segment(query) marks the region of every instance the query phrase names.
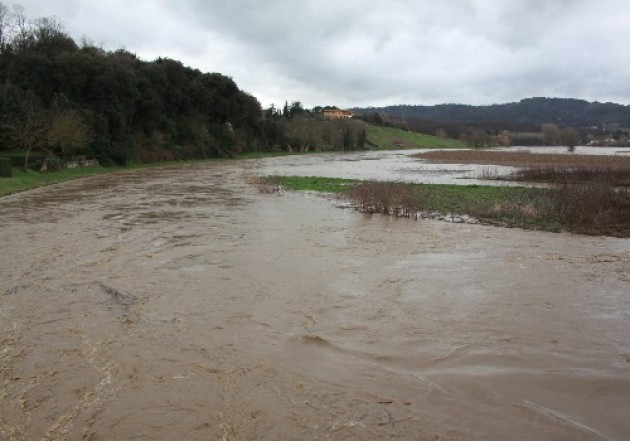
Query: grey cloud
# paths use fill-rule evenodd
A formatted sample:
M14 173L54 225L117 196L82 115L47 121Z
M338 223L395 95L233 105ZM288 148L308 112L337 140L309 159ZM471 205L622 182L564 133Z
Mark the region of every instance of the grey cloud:
M622 59L630 33L627 18L630 14L630 4L624 0L510 0L455 0L447 2L399 0L313 0L291 1L233 0L229 1L171 0L124 2L117 0L94 2L86 0L24 0L28 16L57 15L68 24L69 31L84 33L115 48L122 45L144 57L171 56L203 70L222 72L233 77L241 87L258 97L264 105L295 99L310 105L336 104L341 106L416 103L462 102L476 104L511 101L530 96L567 96L630 103L630 87L625 80L629 71Z

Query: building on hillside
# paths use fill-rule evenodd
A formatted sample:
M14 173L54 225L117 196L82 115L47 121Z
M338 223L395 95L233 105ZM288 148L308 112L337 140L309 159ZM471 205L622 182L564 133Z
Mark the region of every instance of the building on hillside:
M354 117L357 114L354 112L349 110L333 109L325 109L324 111L323 109L323 114L326 118L341 119L345 119Z

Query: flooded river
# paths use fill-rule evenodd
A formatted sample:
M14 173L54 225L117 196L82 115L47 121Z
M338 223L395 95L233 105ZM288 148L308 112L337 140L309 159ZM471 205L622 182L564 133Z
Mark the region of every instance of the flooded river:
M364 162L396 173L393 162L407 160L396 155L379 161L326 160L324 155L209 164L103 175L0 198L0 439L13 440L534 440L625 440L630 438L630 240L536 232L483 226L365 215L335 207L333 200L307 194L264 195L247 183L251 174L310 167L315 160L343 168Z

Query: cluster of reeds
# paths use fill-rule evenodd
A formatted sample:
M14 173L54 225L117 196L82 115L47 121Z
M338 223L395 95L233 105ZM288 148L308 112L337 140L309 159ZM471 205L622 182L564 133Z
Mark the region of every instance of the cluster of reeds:
M559 183L563 184L570 183L590 183L594 182L619 186L630 186L630 166L600 166L578 167L566 167L548 166L546 167L539 167L527 168L519 170L510 175L509 179L519 181L542 182Z
M246 181L251 185L256 187L260 193L269 194L282 194L285 188L280 184L274 182L268 178L252 175L246 177Z
M566 230L580 233L595 234L606 234L625 237L630 237L630 190L616 187L602 182L592 182L584 184L561 184L551 188L539 189L475 187L453 186L442 191L429 186L387 182L365 182L357 185L348 193L348 197L354 202L360 211L368 213L379 213L407 217L425 217L423 213L439 212L446 215L443 201L448 200L449 212L469 216L487 223L538 229L555 230Z
M604 232L605 234L630 235L630 190L622 188L617 188L609 183L593 181L585 184L562 184L547 190L549 215L554 217L563 224L570 226L571 230L578 232Z
M415 155L416 158L432 163L447 163L493 165L499 165L519 167L545 167L549 166L570 168L575 167L630 167L630 155L596 155L539 153L478 150L435 150Z
M630 228L630 167L624 165L613 167L608 166L574 167L570 168L560 167L526 168L515 173L510 179L522 181L547 182L553 185L546 191L540 208L543 215L569 227L572 231L590 233L588 232L621 235L628 235Z
M357 208L361 211L367 213L380 213L404 217L411 217L424 208L424 202L427 194L420 187L403 183L389 182L363 182L353 187L349 192L348 197L357 204Z

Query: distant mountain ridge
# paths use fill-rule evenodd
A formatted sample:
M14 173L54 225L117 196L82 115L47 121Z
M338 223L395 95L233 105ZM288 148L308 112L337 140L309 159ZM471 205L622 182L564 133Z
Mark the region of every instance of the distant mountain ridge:
M626 129L630 127L630 106L608 102L604 103L568 98L546 98L536 97L524 99L519 102L481 106L458 104L444 104L431 106L415 105L400 105L372 108L359 108L354 110L361 114L376 112L391 119L406 121L423 121L442 122L453 124L467 124L479 127L483 126L496 129L503 125L507 128L516 126L523 127L539 128L541 124L552 123L562 127L573 127L585 130L612 131L620 129Z

